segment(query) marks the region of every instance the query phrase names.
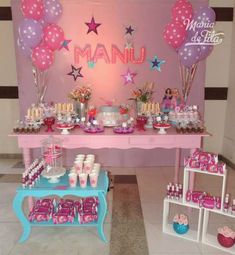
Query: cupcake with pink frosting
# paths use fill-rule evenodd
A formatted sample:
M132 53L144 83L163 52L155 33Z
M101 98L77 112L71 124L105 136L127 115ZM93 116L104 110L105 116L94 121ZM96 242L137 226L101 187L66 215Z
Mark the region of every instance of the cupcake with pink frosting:
M189 226L188 217L186 215L182 214L177 214L174 216L173 223L173 229L174 229L176 233L180 234L184 234L188 232L189 228Z
M218 232L217 239L221 246L222 245L224 247L228 248L232 247L235 243L235 232L227 226L225 226L221 228L218 228Z

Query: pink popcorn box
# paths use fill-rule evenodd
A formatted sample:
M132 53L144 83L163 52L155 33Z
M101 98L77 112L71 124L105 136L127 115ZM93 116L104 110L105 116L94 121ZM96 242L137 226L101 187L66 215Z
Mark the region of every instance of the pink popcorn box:
M50 207L54 207L54 199L40 199L42 200L37 200L35 203L36 206Z
M74 221L74 216L69 214L70 213L66 213L58 212L54 214L53 213L52 219L54 224L63 224L68 223L66 222L73 223Z
M85 197L87 198L82 198L82 203L93 203L98 205L99 203L98 197Z
M86 213L97 214L98 208L97 210L97 205L93 204L92 206L88 205L90 206L86 205L83 205L83 211L82 209L83 213Z
M208 164L206 163L200 163L200 167L199 167L202 171L206 171L208 167Z
M40 222L45 221L49 221L51 217L51 214L50 214L46 212L40 212L34 211L30 213L29 216L29 220L30 222L35 221Z
M199 202L203 197L205 194L204 192L200 191L193 191L192 194L192 201L195 203L199 203Z
M217 164L208 164L207 167L207 171L213 173L217 173L218 171L218 169Z
M200 168L200 162L199 161L194 159L190 159L189 162L189 167L192 168Z
M97 214L85 213L80 213L82 214L78 214L78 221L80 224L84 224L96 221L98 220L98 216Z
M74 201L70 199L61 199L59 203L59 206L64 207L74 207Z
M220 174L224 174L226 168L226 164L224 163L218 163L217 165L218 171Z
M207 195L208 196L204 196L202 200L200 201L199 205L205 208L210 209L214 209L216 204L215 198L211 196Z

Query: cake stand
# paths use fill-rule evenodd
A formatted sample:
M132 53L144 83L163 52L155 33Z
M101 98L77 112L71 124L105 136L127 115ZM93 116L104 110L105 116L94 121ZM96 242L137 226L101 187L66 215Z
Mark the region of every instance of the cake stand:
M46 169L43 171L41 175L45 178L49 180L47 181L50 183L57 183L59 182L59 178L65 174L66 173L66 169L62 167L51 167L49 171Z
M169 124L164 124L157 123L153 124L153 127L157 129L159 129L158 134L165 135L163 134L167 134L166 129L168 129L172 126Z
M74 125L57 125L56 128L60 130L62 130L61 133L63 135L68 135L69 134L69 130L73 129L74 127Z

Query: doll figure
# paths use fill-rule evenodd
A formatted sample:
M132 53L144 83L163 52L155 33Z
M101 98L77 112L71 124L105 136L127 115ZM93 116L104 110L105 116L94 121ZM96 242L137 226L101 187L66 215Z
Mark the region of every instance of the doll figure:
M175 88L171 90L172 97L171 102L171 109L174 110L175 110L175 107L180 106L181 106L181 105L183 101L179 91L177 88Z
M171 103L172 97L172 93L170 88L167 88L165 92L165 96L163 98L161 105L161 111L165 113L169 113L171 109Z

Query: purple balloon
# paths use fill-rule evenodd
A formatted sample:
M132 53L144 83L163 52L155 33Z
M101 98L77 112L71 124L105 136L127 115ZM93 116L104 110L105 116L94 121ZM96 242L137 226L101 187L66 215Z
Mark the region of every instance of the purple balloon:
M30 58L31 56L31 52L32 52L31 48L27 47L24 43L22 39L19 37L17 40L17 44L20 49L22 53L25 57Z
M50 23L57 23L60 18L62 14L62 6L59 1L60 0L44 0L45 12L44 18L45 22Z
M214 11L211 7L205 6L206 7L201 7L195 11L193 18L190 24L192 24L187 27L186 26L187 32L187 39L190 40L197 33L198 35L202 35L200 34L205 32L202 32L206 30L208 31L212 30L213 27L215 23L216 16Z
M47 26L48 24L49 23L45 21L43 17L42 19L38 20L38 21L41 25L43 28Z
M200 61L205 59L209 56L213 49L214 48L213 45L201 45L201 49L200 53L199 60Z
M178 54L181 64L185 66L190 68L191 66L199 61L200 54L201 50L201 46L199 45L186 45L187 42L186 41L179 49Z
M43 34L43 30L41 24L35 20L29 19L25 19L20 23L19 28L19 34L25 46L32 48L36 47L41 41L42 39Z

